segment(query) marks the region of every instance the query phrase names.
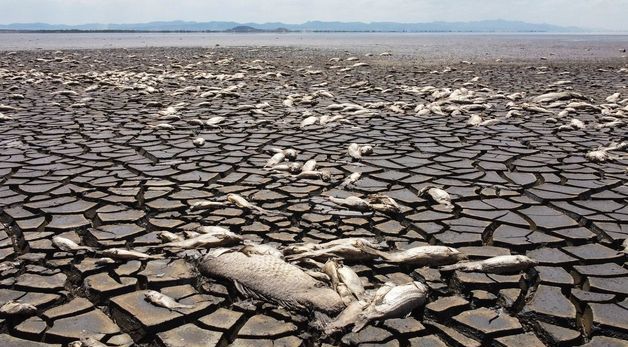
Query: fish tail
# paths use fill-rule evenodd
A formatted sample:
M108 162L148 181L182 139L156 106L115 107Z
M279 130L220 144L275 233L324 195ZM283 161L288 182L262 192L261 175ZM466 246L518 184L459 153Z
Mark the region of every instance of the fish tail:
M456 270L460 268L460 265L458 264L451 264L453 265L441 266L439 269L439 270L444 271L452 271Z

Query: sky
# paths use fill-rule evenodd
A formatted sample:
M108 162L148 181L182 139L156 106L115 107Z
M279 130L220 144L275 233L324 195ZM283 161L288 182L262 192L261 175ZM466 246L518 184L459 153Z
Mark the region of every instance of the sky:
M516 20L534 23L543 23L566 26L576 26L584 28L628 31L628 0L0 0L0 24L41 22L53 24L116 23L140 23L154 21L182 20L203 22L208 21L267 22L302 23L309 20L336 21L359 21L363 22L384 21L404 22L461 21L472 21L492 19Z

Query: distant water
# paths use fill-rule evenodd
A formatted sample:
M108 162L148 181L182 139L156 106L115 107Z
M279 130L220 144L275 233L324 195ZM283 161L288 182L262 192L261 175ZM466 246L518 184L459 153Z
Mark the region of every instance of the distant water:
M419 59L495 59L538 58L543 56L552 59L587 59L618 58L627 55L620 50L628 49L628 34L588 34L468 33L256 33L252 34L230 33L0 33L0 50L34 50L130 48L153 47L214 47L218 45L225 47L264 46L280 46L377 53L389 51L396 55L409 56Z

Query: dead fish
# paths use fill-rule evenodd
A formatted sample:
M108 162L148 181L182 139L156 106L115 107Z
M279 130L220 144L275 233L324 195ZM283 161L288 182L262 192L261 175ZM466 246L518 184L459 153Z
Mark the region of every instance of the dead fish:
M222 233L207 233L191 238L183 240L169 242L162 245L154 246L154 248L177 248L186 249L209 248L221 246L226 246L238 243L242 240L241 236L235 234L225 229Z
M385 295L375 298L364 310L358 317L352 332L358 332L364 328L368 323L374 320L379 320L389 318L400 318L410 313L416 308L424 304L427 298L428 287L419 282L413 282L408 284L395 286L388 290Z
M620 142L622 143L613 142L607 146L598 148L594 150L587 152L584 156L589 160L595 162L603 162L611 160L615 160L620 158L608 152L616 150L621 150L628 147L628 142Z
M367 246L363 246L366 252L371 252L381 258L386 262L392 263L413 265L417 267L428 266L436 266L452 264L464 258L463 254L454 248L445 246L420 246L411 248L406 250L391 252L386 252L375 249L371 249Z
M306 171L304 170L297 175L297 178L316 179L320 179L323 181L327 181L331 180L331 174L329 170L321 169L323 170L318 170Z
M34 305L26 303L21 303L13 300L7 302L0 307L0 314L7 315L14 315L29 316L33 315L37 312L37 308Z
M69 239L62 237L58 236L54 236L52 239L52 243L58 248L63 251L76 251L80 250L93 251L93 248L86 246L81 246Z
M423 197L428 196L432 200L437 203L449 208L453 208L453 204L452 204L450 195L444 190L440 188L433 186L426 186L419 191L418 194L419 197Z
M344 187L346 186L354 183L361 177L362 173L358 172L354 172L348 176L343 182L340 186L340 187Z
M504 255L502 256L496 256L485 260L468 262L462 262L455 264L441 267L440 270L445 271L453 271L455 270L467 272L478 272L493 273L500 274L498 273L516 272L527 269L539 263L537 261L522 255Z
M586 126L581 120L574 118L566 125L560 126L557 131L574 130L581 130L585 128Z
M13 120L13 117L6 115L5 115L2 113L0 113L0 122L5 121Z
M316 167L317 163L316 160L312 159L310 159L303 164L302 171L314 171Z
M155 305L166 308L171 309L189 309L195 307L192 305L180 304L172 298L166 295L156 291L152 290L147 290L144 294L146 300L150 302Z
M172 130L176 128L170 124L165 123L161 123L153 126L151 127L154 128L158 130Z
M106 257L101 257L103 258L96 259L94 262L94 264L99 265L107 265L116 263L117 262L113 259Z
M358 301L363 298L365 294L365 290L363 286L362 282L358 275L349 267L344 265L341 263L338 267L337 271L340 282L344 284Z
M616 102L620 100L621 94L619 93L615 93L605 98L606 102L611 103L618 103Z
M578 93L572 92L555 92L543 94L533 98L531 101L535 103L545 103L552 102L557 100L574 99L587 99L583 95Z
M218 127L218 124L225 120L227 118L220 116L215 116L210 118L206 121L206 125L212 127Z
M283 248L284 254L294 254L306 252L316 250L326 249L334 247L340 245L354 245L361 244L366 245L372 248L379 249L383 247L379 244L374 241L368 239L362 238L343 238L321 243L298 243L287 246Z
M136 251L128 250L117 248L112 248L110 249L106 249L101 251L102 254L106 256L114 259L133 260L159 259L164 257L161 255L151 255L144 253Z
M471 115L467 122L468 125L473 126L479 126L482 122L483 121L482 117L476 114L472 114L474 115Z
M345 260L357 261L362 260L367 260L375 258L376 256L363 250L363 244L375 248L381 247L365 239L357 238L349 238L347 239L340 239L320 244L310 244L291 246L284 249L284 254L287 254L286 259L290 261L294 261L304 259L311 259L326 260L332 258L339 258Z
M364 309L368 306L369 302L365 300L359 300L351 302L333 321L323 325L323 330L326 335L331 335L337 332L342 330L346 327L354 324L358 319L359 315L363 313Z
M302 128L315 124L319 119L317 116L310 116L302 120L299 126Z
M622 245L624 249L623 250L624 253L627 254L628 254L628 239L625 239Z
M351 143L348 148L347 152L350 157L356 160L360 160L362 157L362 153L360 149L360 146L356 143Z
M163 240L168 242L181 241L182 239L181 237L171 232L167 231L162 231L158 233L158 237Z
M367 197L367 201L370 208L376 211L384 213L399 213L401 209L397 202L392 198L386 195L382 194L372 194Z
M285 163L283 164L278 164L273 166L269 168L270 170L279 171L287 171L293 174L294 174L298 173L302 171L302 164L300 163Z
M251 203L242 197L236 194L231 193L227 195L227 200L232 203L241 208L246 209L268 215L272 215L283 214L276 211L270 211L262 208Z
M286 155L282 152L280 152L275 154L267 161L267 162L265 166L264 165L265 168L272 167L282 162L286 159Z
M340 198L329 196L328 199L335 204L359 211L367 211L371 209L369 203L365 200L355 196L350 196L346 198Z
M201 137L200 137L193 139L193 144L198 147L200 147L204 145L205 141L205 139Z
M203 201L198 201L194 203L190 206L190 210L192 211L203 210L212 208L225 206L225 202L221 202L206 200L201 200Z
M245 245L238 250L248 256L255 255L270 255L283 260L284 256L282 252L276 248L270 245L266 244L262 244L256 243L250 241L246 242L245 240Z
M344 304L338 294L310 276L301 269L271 255L247 255L238 251L220 250L209 251L199 265L200 272L205 275L222 277L233 281L238 291L247 296L274 303L289 309L302 311L311 310L329 313L338 313L344 308Z

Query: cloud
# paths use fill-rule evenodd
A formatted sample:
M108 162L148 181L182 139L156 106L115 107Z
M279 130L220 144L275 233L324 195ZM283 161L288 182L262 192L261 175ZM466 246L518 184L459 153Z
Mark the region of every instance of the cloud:
M628 22L624 19L628 10L628 0L346 0L144 0L0 0L3 4L0 14L0 23L43 22L62 24L105 23L133 23L164 20L179 20L202 21L223 20L245 22L274 22L299 23L310 20L339 21L387 21L410 22L453 21L471 21L489 19L502 19L585 27L628 31Z

